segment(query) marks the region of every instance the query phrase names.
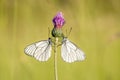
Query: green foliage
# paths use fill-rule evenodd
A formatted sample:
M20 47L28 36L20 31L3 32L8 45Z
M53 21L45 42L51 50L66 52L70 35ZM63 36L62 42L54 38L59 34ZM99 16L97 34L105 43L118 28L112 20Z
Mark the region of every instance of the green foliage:
M58 54L58 74L59 80L120 80L120 24L120 1L118 0L63 0L0 0L0 55L0 80L54 80L54 63L53 53L52 56L48 62L39 62L31 57L28 56L24 54L24 48L27 45L40 40L48 39L48 27L53 28L52 20L58 10L63 12L65 17L66 23L63 29L64 29L64 34L66 33L65 30L70 28L72 26L72 30L70 36L67 38L70 40L80 47L85 52L86 56L86 60L82 62L77 62L69 64L64 62L61 57L60 49L59 47Z

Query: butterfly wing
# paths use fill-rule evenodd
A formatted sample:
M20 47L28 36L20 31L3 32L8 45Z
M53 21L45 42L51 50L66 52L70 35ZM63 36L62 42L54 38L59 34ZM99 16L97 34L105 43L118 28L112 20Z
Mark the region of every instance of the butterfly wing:
M84 52L73 43L71 42L66 38L64 38L63 41L61 49L61 55L64 61L67 62L71 63L77 61L83 61L85 59L85 55Z
M51 48L52 44L51 39L47 39L49 40L46 40L38 42L32 44L27 46L24 51L25 51L25 54L29 55L40 61L46 61L50 58L51 54Z

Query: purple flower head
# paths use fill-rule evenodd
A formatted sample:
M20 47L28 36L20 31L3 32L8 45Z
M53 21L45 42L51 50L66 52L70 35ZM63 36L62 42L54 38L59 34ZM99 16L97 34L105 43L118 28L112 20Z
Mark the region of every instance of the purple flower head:
M55 28L62 28L62 26L63 26L65 22L62 12L58 12L57 14L53 19L53 23Z

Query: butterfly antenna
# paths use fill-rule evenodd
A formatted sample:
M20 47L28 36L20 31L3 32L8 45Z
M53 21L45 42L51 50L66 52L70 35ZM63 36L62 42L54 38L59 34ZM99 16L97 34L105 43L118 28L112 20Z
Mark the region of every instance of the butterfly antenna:
M71 27L68 34L67 33L67 38L69 36L72 30L72 27Z
M48 26L48 38L50 38L50 28Z
M66 37L68 35L67 32L67 28L66 31Z

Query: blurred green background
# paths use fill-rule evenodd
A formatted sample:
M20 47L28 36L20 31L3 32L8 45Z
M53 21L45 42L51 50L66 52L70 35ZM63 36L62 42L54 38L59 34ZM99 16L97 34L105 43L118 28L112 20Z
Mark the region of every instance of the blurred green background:
M60 50L58 52L58 74L59 80L120 80L120 0L65 0L0 0L0 80L54 80L54 59L53 54L52 52L52 57L46 62L40 62L31 57L28 56L24 54L24 49L27 45L37 41L44 40L48 39L48 27L53 28L52 20L58 11L63 11L66 22L64 26L64 32L71 27L72 27L72 31L69 37L69 39L77 45L82 48L86 55L86 60L82 62L77 62L69 64L70 63L66 63L61 59Z

